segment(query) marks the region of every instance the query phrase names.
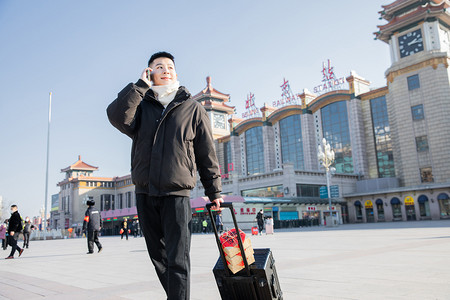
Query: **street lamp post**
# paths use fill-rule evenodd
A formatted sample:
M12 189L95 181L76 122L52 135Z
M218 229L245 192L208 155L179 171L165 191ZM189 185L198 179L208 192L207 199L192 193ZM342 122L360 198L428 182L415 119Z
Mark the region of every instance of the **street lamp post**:
M326 171L327 187L328 196L329 202L329 207L330 215L331 217L332 207L331 201L330 186L330 171L332 171L331 165L334 163L335 156L335 152L331 149L331 147L329 143L328 144L325 138L322 139L322 143L318 148L318 157L319 161Z

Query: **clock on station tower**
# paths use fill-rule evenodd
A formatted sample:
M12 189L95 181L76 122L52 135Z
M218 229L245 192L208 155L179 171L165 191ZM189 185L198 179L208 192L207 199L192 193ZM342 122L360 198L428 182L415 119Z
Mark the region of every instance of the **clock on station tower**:
M419 52L424 50L423 41L423 39L421 29L417 29L413 31L405 34L398 37L398 41L400 56L402 58Z

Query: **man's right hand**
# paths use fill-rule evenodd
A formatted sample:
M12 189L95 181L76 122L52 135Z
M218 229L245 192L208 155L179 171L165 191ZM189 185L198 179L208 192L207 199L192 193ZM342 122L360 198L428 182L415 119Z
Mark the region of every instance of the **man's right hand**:
M12 236L14 236L15 232L13 231L11 231L10 234Z
M150 87L152 86L150 78L150 74L153 70L149 67L147 68L145 68L142 73L140 79L142 80Z

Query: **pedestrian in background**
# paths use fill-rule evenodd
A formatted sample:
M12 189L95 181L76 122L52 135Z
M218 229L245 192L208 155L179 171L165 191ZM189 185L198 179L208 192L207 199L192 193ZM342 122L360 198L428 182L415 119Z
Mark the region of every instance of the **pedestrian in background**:
M29 248L29 243L31 231L35 228L33 224L32 225L29 217L26 217L24 226L23 231L23 236L24 240L23 244L23 248Z
M261 209L258 213L256 217L257 222L258 226L259 234L262 235L262 233L264 226L264 216L263 209Z
M7 228L5 223L6 223L7 222L0 224L0 238L2 243L1 246L3 250L6 250L6 243L7 245L6 238L6 234Z
M21 256L24 250L25 249L21 248L17 245L17 241L19 236L19 234L22 230L22 219L18 211L18 209L17 205L11 205L11 216L9 220L8 233L8 241L10 246L12 247L10 255L4 259L14 259L14 255L16 251L16 249L19 253L19 257Z
M88 250L87 254L93 254L94 250L94 242L98 249L99 254L102 250L102 246L99 240L98 235L99 237L99 232L102 226L102 221L100 213L94 206L96 202L93 200L88 200L86 204L88 205L88 209L86 210L83 225L83 232L87 232L87 236Z
M222 215L220 212L216 214L216 221L215 219L216 227L217 230L220 234L223 230L223 226Z
M129 227L129 223L126 217L122 222L121 225L121 239L123 239L123 235L125 234L126 236L126 240L128 240L128 233L130 232L128 232L130 225Z
M207 232L208 223L205 218L202 223L202 232L206 234Z
M3 241L3 250L6 250L8 245L8 233L9 219L5 219L4 223L2 225L4 226L5 230L5 239Z

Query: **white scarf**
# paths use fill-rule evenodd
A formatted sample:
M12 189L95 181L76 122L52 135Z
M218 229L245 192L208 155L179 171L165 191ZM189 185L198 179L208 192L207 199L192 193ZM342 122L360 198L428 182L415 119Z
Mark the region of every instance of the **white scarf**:
M177 81L167 85L156 86L152 86L151 89L153 90L158 101L165 107L173 100L179 87L180 86L179 81Z

